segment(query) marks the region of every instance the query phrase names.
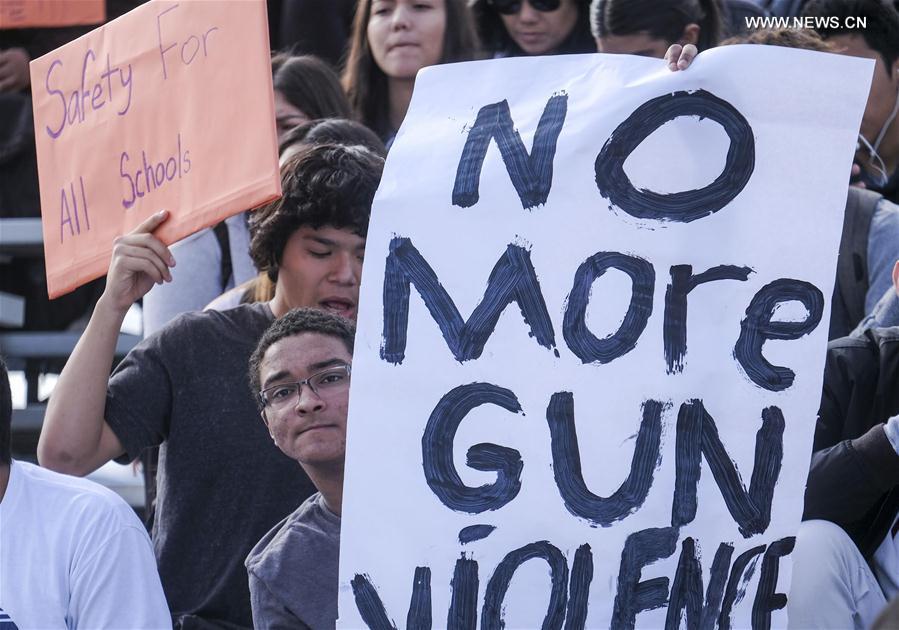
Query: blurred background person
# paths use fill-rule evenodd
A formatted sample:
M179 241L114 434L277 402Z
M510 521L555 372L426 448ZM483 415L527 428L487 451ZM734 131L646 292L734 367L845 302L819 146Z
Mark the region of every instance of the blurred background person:
M683 45L692 44L701 52L718 44L722 36L722 11L718 0L593 0L591 7L591 24L599 52L608 53L623 53L662 58L671 44Z
M590 31L589 10L589 0L474 0L470 6L486 53L492 57L584 53L596 52L596 45Z
M470 15L463 0L360 0L357 8L346 66L343 76L343 84L356 118L373 130L389 147L404 118L410 102L417 72L422 68L437 64L475 59L477 41Z

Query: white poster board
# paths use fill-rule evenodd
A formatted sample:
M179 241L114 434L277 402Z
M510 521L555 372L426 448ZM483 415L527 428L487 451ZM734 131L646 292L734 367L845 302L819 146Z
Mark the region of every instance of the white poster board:
M490 61L431 68L420 73L412 105L390 154L373 209L366 253L350 408L340 561L339 628L583 628L678 627L687 616L704 627L784 627L792 544L799 521L821 384L836 258L851 162L871 74L870 63L853 58L760 46L737 46L705 52L687 72L671 73L660 59L596 55Z

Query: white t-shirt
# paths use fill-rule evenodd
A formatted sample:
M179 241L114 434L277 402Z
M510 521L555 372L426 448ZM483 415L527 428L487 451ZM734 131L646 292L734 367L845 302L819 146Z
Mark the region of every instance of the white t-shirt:
M136 515L126 503L112 491L87 480L55 473L27 463L12 461L8 486L0 506L0 624L3 630L54 629L142 629L173 628L159 577L149 537Z

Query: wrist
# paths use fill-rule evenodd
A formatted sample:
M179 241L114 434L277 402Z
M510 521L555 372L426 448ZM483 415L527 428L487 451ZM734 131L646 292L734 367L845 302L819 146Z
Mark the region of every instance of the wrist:
M119 328L132 304L122 304L104 292L99 299L94 310L94 319L101 318L105 321L110 322L114 322Z

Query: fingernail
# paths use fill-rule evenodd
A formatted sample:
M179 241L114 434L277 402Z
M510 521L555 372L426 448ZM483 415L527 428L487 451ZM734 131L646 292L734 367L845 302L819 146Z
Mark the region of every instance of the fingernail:
M176 262L174 258L173 257L169 257L169 265L170 267L174 267L176 264Z

